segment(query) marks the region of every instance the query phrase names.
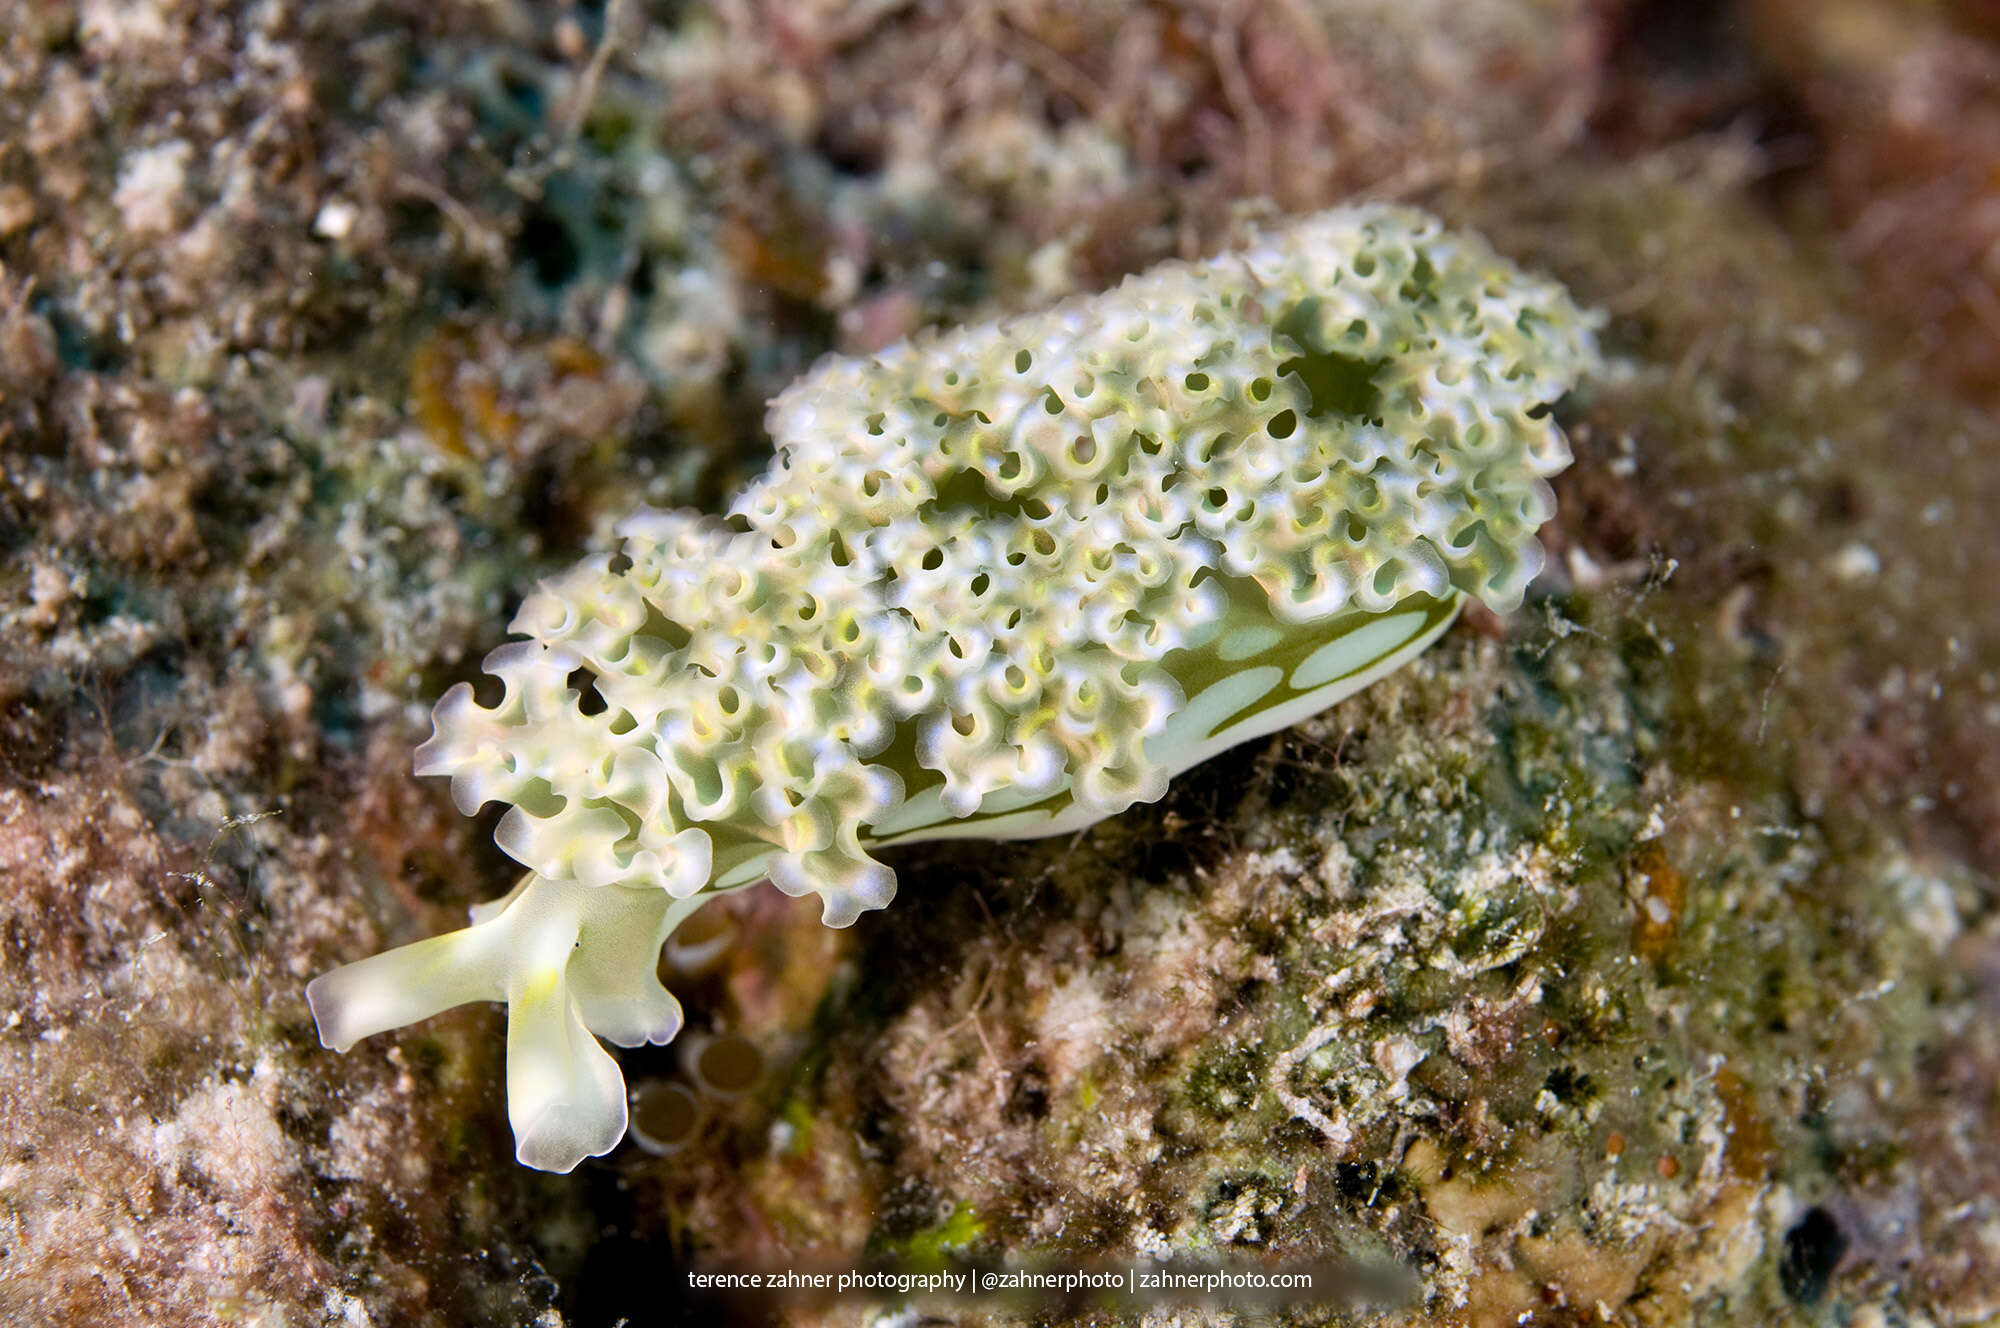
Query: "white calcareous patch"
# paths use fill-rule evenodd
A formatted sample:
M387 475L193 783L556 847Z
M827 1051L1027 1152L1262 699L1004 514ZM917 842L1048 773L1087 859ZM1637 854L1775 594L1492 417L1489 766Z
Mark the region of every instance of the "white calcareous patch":
M628 1046L673 1037L681 1011L655 978L657 953L676 926L711 897L761 879L820 899L831 926L888 903L896 884L879 846L952 836L1024 837L1069 832L1163 793L1171 776L1218 751L1322 710L1418 652L1446 628L1467 595L1509 610L1543 561L1534 533L1554 510L1547 479L1570 459L1549 407L1597 362L1592 323L1556 284L1522 273L1481 242L1409 209L1357 207L1271 229L1239 253L1154 268L1111 291L997 323L922 335L866 358L825 360L770 405L777 460L718 517L645 510L622 523L620 551L590 559L531 593L487 667L504 692L489 708L461 684L440 701L417 771L448 777L461 809L508 804L496 838L529 872L508 897L474 910L473 926L326 974L308 992L324 1041L336 1047L471 999L508 1002L510 1109L522 1162L559 1171L615 1145L627 1123L623 1081L598 1037Z
M300 1160L276 1115L280 1073L274 1062L260 1061L247 1081L218 1078L202 1084L183 1101L172 1118L151 1126L151 1151L158 1164L166 1167L185 1158L234 1200L242 1203L264 1194L298 1169Z
M123 161L112 201L126 230L136 239L164 235L178 228L187 204L189 163L194 149L187 141L178 139L132 151Z

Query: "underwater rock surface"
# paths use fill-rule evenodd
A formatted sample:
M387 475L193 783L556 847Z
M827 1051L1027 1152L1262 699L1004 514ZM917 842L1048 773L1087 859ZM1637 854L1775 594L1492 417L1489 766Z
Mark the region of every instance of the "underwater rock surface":
M1948 271L1934 199L1981 140L1937 150L1937 108L1881 96L1918 61L1974 72L1994 55L1976 6L1924 7L1919 42L1842 44L1913 5L1370 4L897 6L2 3L0 26L0 1321L91 1323L642 1323L700 1259L1348 1257L1410 1270L1418 1288L1404 1322L1964 1322L1999 1313L2000 621L1991 610L2000 486L1974 324L1992 275ZM1558 482L1548 570L1517 614L1470 616L1414 665L1307 724L1189 771L1165 798L1070 839L898 853L907 903L838 934L771 890L737 895L668 958L703 1016L686 1046L626 1055L626 1077L692 1108L567 1179L516 1169L505 1141L497 1015L472 1008L427 1021L366 1058L320 1052L299 991L313 972L450 926L512 878L483 827L409 773L431 700L475 669L534 580L603 548L633 504L709 506L762 466L761 404L816 357L1099 288L1160 258L1223 248L1246 215L1331 205L1363 190L1424 206L1609 312L1610 374L1558 408L1578 461ZM957 1321L1028 1322L997 1300L927 1307ZM858 1322L868 1305L790 1306L792 1322Z

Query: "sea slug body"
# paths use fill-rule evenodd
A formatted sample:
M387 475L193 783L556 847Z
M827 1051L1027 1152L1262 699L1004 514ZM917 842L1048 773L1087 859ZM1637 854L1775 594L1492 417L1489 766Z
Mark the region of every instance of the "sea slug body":
M776 460L719 518L645 510L618 527L624 543L534 590L485 666L505 687L489 709L462 683L441 699L417 772L447 776L462 811L509 803L495 838L528 872L508 897L474 909L470 927L345 966L312 982L307 993L325 1044L336 1048L470 1000L508 1003L508 1105L522 1163L559 1172L613 1147L626 1130L625 1086L600 1037L627 1046L673 1038L682 1012L655 975L659 950L678 923L714 896L766 878L792 895L818 894L829 926L888 903L896 880L874 851L898 843L955 836L1026 837L1067 832L1161 795L1175 772L1329 706L1419 652L1448 626L1467 594L1511 609L1542 562L1534 532L1554 511L1547 478L1570 460L1548 407L1597 363L1592 322L1556 284L1524 274L1473 238L1408 209L1366 207L1325 212L1265 233L1241 253L1154 268L1111 291L1001 322L921 336L865 359L827 359L771 403Z

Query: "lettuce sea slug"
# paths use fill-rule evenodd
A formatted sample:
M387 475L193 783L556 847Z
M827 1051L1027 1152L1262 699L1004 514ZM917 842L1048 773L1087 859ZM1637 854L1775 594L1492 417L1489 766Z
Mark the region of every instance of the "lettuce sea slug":
M832 927L890 902L896 879L876 850L923 839L1059 835L1162 795L1171 776L1223 749L1316 713L1410 658L1445 630L1468 594L1509 610L1542 562L1534 532L1554 511L1547 479L1570 459L1548 407L1596 362L1592 323L1561 290L1417 211L1374 207L1330 211L1267 232L1241 253L1157 267L1108 292L983 326L922 335L867 358L825 360L771 403L775 462L718 517L644 510L618 527L623 546L537 588L485 664L505 693L488 709L461 683L442 698L416 770L447 777L462 811L509 803L495 838L528 871L507 897L473 909L470 927L345 966L309 984L322 1041L335 1049L466 1001L506 1001L508 1107L522 1163L559 1172L613 1148L627 1128L625 1085L599 1038L627 1046L672 1039L683 1014L656 974L667 936L708 899L766 878L791 895L817 894Z

